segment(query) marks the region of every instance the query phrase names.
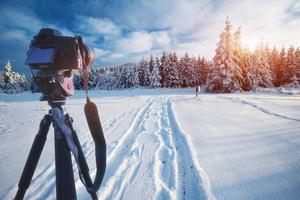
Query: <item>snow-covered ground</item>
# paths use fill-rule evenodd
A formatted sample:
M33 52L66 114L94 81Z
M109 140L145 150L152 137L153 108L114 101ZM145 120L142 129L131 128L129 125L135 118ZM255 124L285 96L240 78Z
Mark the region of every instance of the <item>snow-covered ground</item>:
M194 89L160 89L150 90L136 89L119 91L92 91L91 96L98 106L108 146L107 153L108 159L107 170L101 188L98 193L100 199L126 199L130 200L139 199L210 199L242 200L253 199L300 199L300 95L296 92L286 94L272 93L208 94L201 94L199 99L194 98ZM47 103L38 101L39 94L24 93L16 95L10 95L0 94L0 199L12 199L16 191L18 181L42 116L49 111ZM51 130L48 135L48 139L33 180L26 194L26 199L55 199L55 172L53 134ZM89 133L83 110L84 100L84 92L77 92L68 102L65 109L74 119L74 125L80 138L83 149L93 174L95 169L93 142ZM74 164L78 199L91 199L78 179L76 166Z

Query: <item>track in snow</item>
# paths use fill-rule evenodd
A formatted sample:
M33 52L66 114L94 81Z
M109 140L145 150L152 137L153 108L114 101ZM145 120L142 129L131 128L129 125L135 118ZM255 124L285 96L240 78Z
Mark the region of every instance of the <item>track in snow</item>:
M129 129L120 140L116 147L108 156L108 160L107 171L99 195L100 199L196 199L213 199L213 197L207 189L208 180L201 180L207 177L200 177L204 174L203 170L199 173L199 167L195 164L188 144L183 134L180 130L171 108L170 100L163 97L150 99L148 103L140 110L134 119Z
M195 200L200 199L215 199L210 192L208 179L204 172L193 158L193 153L184 133L180 128L172 109L170 98L164 97L150 97L144 106L138 109L134 109L124 112L113 118L103 123L103 128L106 134L107 139L111 137L116 133L123 130L118 129L127 116L135 112L137 112L131 123L129 128L123 133L117 141L108 144L107 152L108 156L106 173L101 188L98 193L99 199L191 199ZM36 172L29 189L26 194L26 199L55 199L55 163L53 158L52 162ZM86 157L94 156L94 147L93 140L88 135L80 138L81 144ZM78 178L76 184L78 199L88 199L90 198ZM78 174L77 166L74 166L74 174ZM16 191L16 185L11 191L9 196ZM95 169L91 168L90 172L95 176Z
M289 120L298 121L300 121L300 119L288 117L280 114L275 113L260 106L254 103L248 102L250 101L243 100L239 98L235 98L219 96L220 97L224 99L230 100L231 101L235 103L239 103L250 106L266 114L272 115L277 117Z
M55 178L55 161L53 158L50 163L47 165L37 169L31 182L30 186L25 195L25 199L55 199L55 189L56 185ZM119 114L113 118L106 121L102 124L104 132L109 131L108 138L111 137L117 127L127 118L126 114L133 112L134 110L127 111L129 112ZM90 156L94 156L94 143L91 136L88 134L79 139L84 153L86 158L89 158ZM14 196L17 190L17 183L10 191L6 196ZM73 166L74 171L74 175L78 174L78 170L76 165ZM48 137L52 137L52 130L49 130ZM77 185L81 184L80 180L77 177L76 184ZM109 152L111 146L113 149L113 145L110 145L107 152Z

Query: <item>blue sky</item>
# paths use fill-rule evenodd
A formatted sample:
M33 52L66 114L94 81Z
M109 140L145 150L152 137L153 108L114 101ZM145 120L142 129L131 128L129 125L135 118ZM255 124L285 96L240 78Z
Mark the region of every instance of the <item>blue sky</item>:
M226 16L230 18L234 30L242 26L242 42L251 49L262 39L268 42L269 46L288 47L292 44L300 47L300 0L271 0L267 1L255 0L164 0L113 0L107 1L99 0L1 0L0 17L0 61L1 67L9 58L17 71L28 73L28 67L24 66L25 55L32 36L36 34L40 28L45 27L57 28L67 35L81 34L86 42L95 48L97 56L96 66L116 65L128 62L135 62L143 58L148 58L150 54L159 55L163 50L175 51L181 56L186 52L192 55L200 55L212 59L219 35L223 29Z

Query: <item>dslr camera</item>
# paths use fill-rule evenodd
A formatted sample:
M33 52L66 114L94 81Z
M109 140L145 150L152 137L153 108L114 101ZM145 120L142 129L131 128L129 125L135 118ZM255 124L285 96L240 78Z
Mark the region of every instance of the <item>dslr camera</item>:
M65 101L66 98L74 93L73 76L76 71L85 70L89 70L94 62L95 58L95 54L92 48L85 44L81 36L77 36L73 37L69 36L65 36L58 30L50 28L42 28L32 40L28 52L25 64L30 66L32 74L32 81L43 94L40 100L47 100L52 102Z

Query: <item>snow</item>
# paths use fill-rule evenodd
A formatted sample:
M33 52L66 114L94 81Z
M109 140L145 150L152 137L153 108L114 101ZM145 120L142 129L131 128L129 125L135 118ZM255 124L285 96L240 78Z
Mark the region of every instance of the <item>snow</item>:
M200 94L199 98L195 98L194 88L186 89L137 89L106 91L99 90L91 91L90 95L98 106L107 144L107 170L98 195L100 199L228 199L300 199L300 154L300 99L299 90L294 88L292 93L281 90L268 90L249 93L221 94ZM39 94L23 93L19 94L0 94L0 199L12 199L17 189L17 184L42 116L47 113L49 108L46 102L38 102ZM55 172L53 131L48 132L47 142L32 182L24 199L55 199ZM76 91L74 96L70 98L65 109L74 119L74 126L78 134L92 174L95 175L94 152L92 139L89 133L83 110L84 100L84 91ZM75 162L74 169L78 199L91 199L79 180Z

